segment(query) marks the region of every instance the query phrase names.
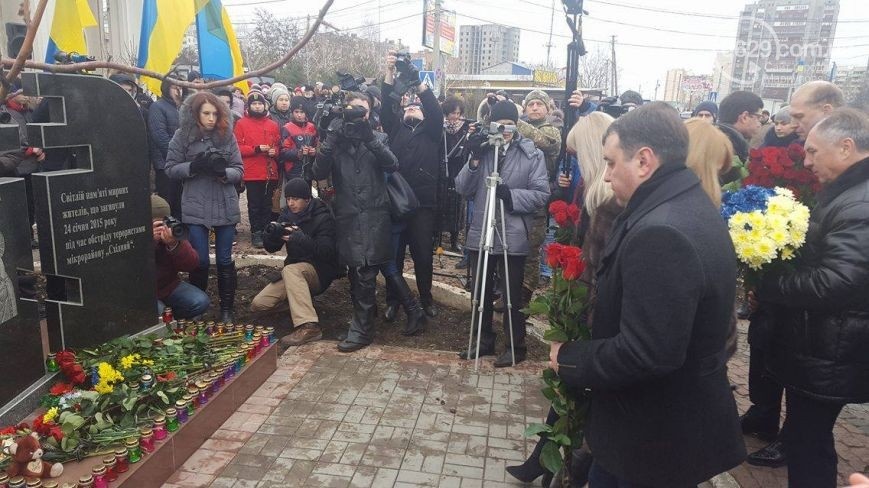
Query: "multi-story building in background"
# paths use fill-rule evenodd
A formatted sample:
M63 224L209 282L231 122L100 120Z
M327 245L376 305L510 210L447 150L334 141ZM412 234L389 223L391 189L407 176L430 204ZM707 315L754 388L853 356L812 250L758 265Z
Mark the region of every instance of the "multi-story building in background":
M664 89L663 100L669 102L677 102L681 97L681 88L683 79L686 73L684 69L671 69L667 71L665 80Z
M760 0L755 3L747 4L740 16L730 86L731 90L750 90L765 99L787 100L793 89L805 82L829 77L830 53L836 30L839 11L839 0Z
M485 68L505 62L517 62L519 55L520 29L496 24L485 24L483 25L463 25L459 27L459 53L461 72L465 74L478 74Z
M863 86L869 84L869 59L866 64L861 66L836 66L833 73L833 82L841 88L847 101L853 100Z

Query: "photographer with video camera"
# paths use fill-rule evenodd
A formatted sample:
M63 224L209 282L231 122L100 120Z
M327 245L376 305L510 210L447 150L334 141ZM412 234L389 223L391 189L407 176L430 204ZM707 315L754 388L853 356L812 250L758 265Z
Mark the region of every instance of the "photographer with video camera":
M419 202L419 207L405 223L395 261L400 273L403 269L405 244L410 246L419 297L426 315L432 317L437 315L431 292L433 271L433 244L439 168L440 164L440 148L443 131L444 117L437 99L429 87L419 81L419 72L410 62L409 56L390 51L386 59L386 72L381 90L382 100L381 123L390 140L390 148L399 161L399 171L413 190ZM387 309L384 315L388 321L395 318L399 302L404 298L394 286L387 286ZM401 108L399 104L400 99L409 89L418 93L420 103L409 103Z
M375 311L376 277L381 265L388 263L392 258L390 205L384 172L396 171L398 161L387 145L387 135L373 131L368 119L370 107L368 96L357 92L347 92L339 115L332 119L318 148L313 167L313 177L319 181L331 177L335 192L332 207L336 223L338 253L341 264L349 267L354 313L347 336L337 347L342 352L356 351L372 343Z
M182 222L189 226L189 241L199 255L199 267L190 273L190 282L205 292L207 287L209 268L209 230L214 230L220 309L219 321L232 324L237 275L235 265L232 259L232 246L235 235L235 227L240 221L239 195L235 186L241 182L244 174L244 168L238 145L232 127L232 118L228 107L210 92L202 91L192 95L185 100L181 107L179 127L169 144L165 172L171 178L183 181L182 204Z
M338 273L335 239L335 221L328 207L321 200L312 197L311 183L300 178L293 178L286 184L283 192L286 197L286 206L278 220L267 225L264 234L264 247L271 254L285 248L287 253L281 273L264 288L252 301L251 310L255 312L271 310L288 306L294 330L280 341L283 347L296 346L321 339L322 335L317 314L312 302L312 296L324 292Z
M153 237L155 248L156 289L158 316L167 306L172 309L174 317L178 319L192 319L203 315L210 305L210 299L204 291L188 283L179 280L178 272L194 272L199 266L199 256L184 236L185 226L172 218L169 203L159 195L151 195L151 202Z
M528 231L536 214L545 206L551 193L543 154L530 139L523 137L516 128L519 115L515 104L505 100L496 103L491 110L491 119L496 127L501 126L504 143L499 150L499 173L502 180L496 190L497 199L504 203L506 236L497 233L493 239L494 249L484 257L489 260L486 281L487 285L480 295L474 290L474 296L482 296L483 310L479 355L495 355L495 333L492 326L494 278L496 268L500 268L501 288L510 292L515 359L509 347L495 360L494 367L506 367L524 360L526 356L525 335L525 314L520 311L525 260L530 250ZM476 202L466 245L469 250L472 269L476 269L483 223L486 219L484 203L487 195L487 180L494 164L494 148L490 146L488 132L476 130L468 139L467 147L471 155L469 162L461 170L456 178L456 191ZM460 359L475 359L477 351L474 349L460 353ZM503 256L504 240L507 245L509 271L505 273ZM509 320L503 320L506 336L510 337ZM480 286L481 277L476 277L475 286Z

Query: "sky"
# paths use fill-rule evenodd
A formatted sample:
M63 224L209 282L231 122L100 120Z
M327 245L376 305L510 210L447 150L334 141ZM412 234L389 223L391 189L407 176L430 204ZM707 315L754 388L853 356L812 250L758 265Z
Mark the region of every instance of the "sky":
M616 35L616 59L619 69L618 92L630 89L640 91L648 100L654 97L656 84L661 83L657 96L662 97L667 69L681 68L697 74L712 74L716 51L734 50L739 14L747 2L743 0L585 0L584 7L589 15L583 17L583 33L587 51L610 50L610 36ZM566 47L570 39L570 31L565 21L560 0L556 0L554 20L552 16L553 0L442 0L444 9L457 11L457 25L497 23L521 28L520 62L543 65L547 60L547 45L552 32L551 60L554 66L563 68L566 58ZM414 51L421 49L422 0L335 0L325 20L340 29L353 29L368 23L380 24L381 39L400 39ZM840 0L840 12L832 56L839 66L866 65L869 54L869 4L864 0ZM317 0L224 0L233 23L250 21L256 8L268 9L280 17L293 17L304 23L307 14L315 15L323 3Z

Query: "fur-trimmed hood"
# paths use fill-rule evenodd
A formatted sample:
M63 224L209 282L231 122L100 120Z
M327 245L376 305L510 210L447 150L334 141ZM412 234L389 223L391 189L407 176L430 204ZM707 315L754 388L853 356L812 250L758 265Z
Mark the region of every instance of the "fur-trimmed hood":
M193 95L189 95L183 102L179 110L179 129L184 136L187 142L191 142L202 137L202 133L195 116L192 111L192 101ZM225 134L222 137L218 134L215 138L219 145L224 145L230 140L233 133L234 123L234 119L230 111L228 121L228 127Z

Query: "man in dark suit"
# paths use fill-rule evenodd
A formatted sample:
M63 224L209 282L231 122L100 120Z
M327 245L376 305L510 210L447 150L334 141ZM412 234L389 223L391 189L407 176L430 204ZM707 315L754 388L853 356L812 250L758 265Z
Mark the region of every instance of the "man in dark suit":
M553 343L550 358L559 376L576 391L591 389L591 405L587 426L587 441L595 457L589 479L594 488L635 486L675 488L693 486L740 464L746 455L734 400L727 380L726 347L735 296L736 258L726 225L696 177L685 165L689 136L676 110L661 102L644 105L615 120L604 136L605 176L624 211L616 221L597 271L597 290L592 341Z

